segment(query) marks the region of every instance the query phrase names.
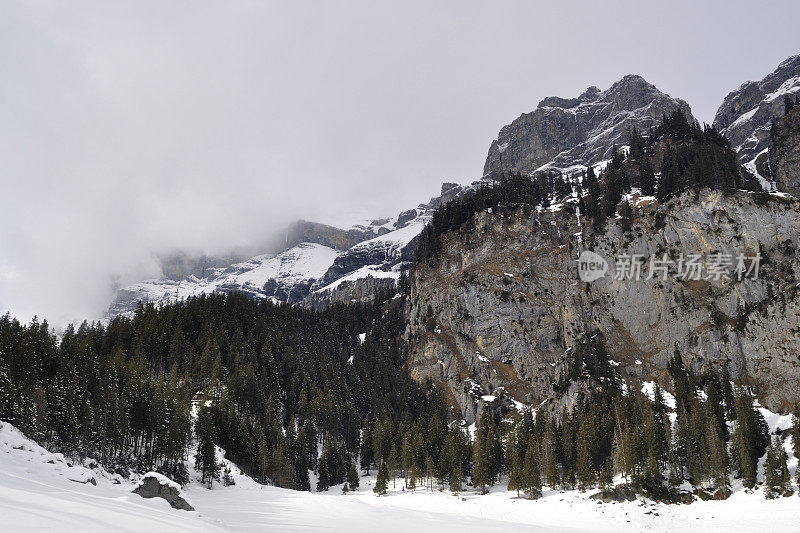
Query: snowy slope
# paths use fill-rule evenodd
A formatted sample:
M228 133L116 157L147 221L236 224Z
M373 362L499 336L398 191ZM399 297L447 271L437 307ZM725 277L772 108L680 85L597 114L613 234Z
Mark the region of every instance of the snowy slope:
M357 244L336 258L331 267L313 288L317 297L336 288L344 281L353 281L370 277L377 278L399 278L398 267L400 263L413 259L412 241L421 233L425 225L430 218L430 214L420 214L403 227L366 241Z
M372 492L375 476L363 477L358 491L345 496L337 486L324 493L299 492L260 485L234 470L235 486L207 489L195 482L184 488L183 495L198 511L190 512L172 509L163 499L143 499L131 493L135 483L117 479L80 467L70 467L62 457L50 453L24 437L10 424L0 422L0 531L40 531L48 529L61 532L126 531L270 531L293 532L322 531L344 532L379 531L383 533L459 531L463 532L516 531L667 532L741 531L745 532L796 531L800 518L800 499L795 496L766 501L760 489L748 494L740 488L726 501L698 501L689 505L665 505L642 500L622 503L599 503L588 498L593 492L544 490L543 498L533 501L518 497L501 485L494 486L489 494L480 496L468 489L459 495L427 490L423 481L415 492L403 490L403 480L398 478L386 497L376 497ZM762 410L772 430L786 427L788 418ZM86 479L87 472L95 477L97 485L75 482L69 478ZM798 460L793 459L790 466L793 473Z
M302 243L276 256L262 255L256 256L245 262L235 264L223 269L210 269L210 274L202 279L192 276L185 280L153 279L134 284L120 290L116 300L109 311L109 315L113 316L132 312L139 300L157 303L177 300L205 293L240 291L262 298L273 298L278 301L294 303L300 301L308 292L311 284L322 277L340 254L337 250L318 244Z

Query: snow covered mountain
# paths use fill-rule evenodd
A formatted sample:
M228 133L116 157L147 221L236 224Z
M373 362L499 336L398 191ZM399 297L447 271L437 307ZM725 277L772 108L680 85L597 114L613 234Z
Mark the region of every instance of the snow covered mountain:
M325 307L332 302L369 301L377 291L394 287L402 269L414 257L416 238L439 205L450 200L470 187L451 183L444 183L439 196L390 218L369 221L344 229L306 221L298 221L287 229L284 243L292 247L277 254L262 254L245 261L204 257L190 259L179 253L162 261L164 274L161 278L146 280L118 289L115 299L107 312L107 317L132 313L139 302L164 303L204 293L240 291L258 298L270 298L274 301L293 304L302 302L314 308ZM311 241L294 244L304 238Z
M665 94L638 75L627 75L604 91L592 86L577 98L548 97L541 101L533 112L525 113L508 125L504 126L491 144L483 171L485 175L495 171L515 170L524 173L531 173L539 169L556 168L564 169L578 164L583 165L609 158L613 145L626 145L629 129L634 125L641 133L661 122L663 115L678 109L691 121L692 115L689 105L684 101Z
M116 299L109 310L109 315L128 314L134 311L139 301L156 303L177 300L204 293L240 291L261 298L271 298L276 301L294 303L301 301L309 292L313 284L322 277L341 252L320 244L310 243L301 243L277 255L258 255L247 261L234 264L224 268L209 268L207 276L200 278L193 274L181 280L163 278L143 281L119 290Z
M773 119L782 117L784 113L784 95L800 95L800 55L795 55L782 62L775 70L760 81L748 81L727 95L716 113L713 124L728 138L743 164L751 171L762 177L762 185L766 185L767 167L767 155L770 139L770 126Z

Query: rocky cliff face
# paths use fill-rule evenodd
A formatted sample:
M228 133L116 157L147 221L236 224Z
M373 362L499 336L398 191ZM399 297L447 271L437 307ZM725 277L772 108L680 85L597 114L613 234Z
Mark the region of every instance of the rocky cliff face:
M400 264L413 260L416 247L416 238L432 215L433 211L443 203L448 202L463 192L466 188L454 183L443 183L440 196L432 198L428 203L420 204L417 208L404 211L399 215L393 225L394 229L374 238L360 242L354 245L337 258L322 278L315 284L314 289L318 294L307 303L317 308L324 303L326 296L333 293L325 288L337 281L360 271L373 277L377 271L389 272L397 269ZM343 291L350 284L337 288L335 301L340 301L343 297ZM361 289L374 284L361 284ZM354 296L356 300L362 296Z
M627 143L627 134L632 125L642 133L661 121L663 115L679 109L691 120L691 111L687 103L663 93L638 75L628 75L604 91L591 86L580 97L569 99L550 97L542 100L533 112L526 113L501 129L497 139L491 144L483 172L515 170L524 173L530 173L546 165L562 169L579 164L583 165L609 158L614 144L622 145Z
M727 137L743 162L752 171L758 171L764 181L769 179L768 172L765 168L766 156L765 152L769 147L769 133L771 121L784 115L784 95L800 93L800 55L796 55L782 62L777 69L759 81L747 81L726 96L715 116L713 125Z
M776 126L772 136L772 145L769 150L769 165L772 176L779 190L800 198L800 103L780 120L776 122Z
M766 406L777 410L800 398L800 306L796 305L800 233L800 214L796 200L740 192L727 196L705 189L697 195L690 191L660 206L651 198L635 200L633 229L624 234L617 219L609 219L601 232L582 227L574 208L567 204L543 212L526 214L523 210L480 213L460 230L445 235L442 252L434 264L420 264L411 279L412 293L408 306L409 322L406 335L411 347L410 364L412 374L419 380L431 378L444 384L469 420L481 410L484 401L502 397L537 404L552 397L554 389L563 390L572 358L588 340L600 336L622 376L666 382L665 362L677 351L695 371L726 365L733 376L748 379ZM681 253L762 254L759 279L682 280L672 271L667 279L613 281L608 276L587 284L578 280L575 261L581 249L592 249L612 263L622 254L640 254L645 264L652 257L677 259Z

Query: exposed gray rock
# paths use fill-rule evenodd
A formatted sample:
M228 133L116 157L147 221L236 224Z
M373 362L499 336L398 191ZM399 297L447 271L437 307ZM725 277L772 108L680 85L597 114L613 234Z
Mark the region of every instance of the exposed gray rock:
M395 290L397 281L393 278L380 278L367 276L352 280L346 280L327 290L313 292L303 301L303 305L318 310L323 309L335 303L364 303L373 301L376 295L383 291Z
M438 206L451 200L469 188L453 183L443 183L440 196L432 198L427 204L421 204L415 209L402 212L398 217L395 231L357 244L338 257L320 280L312 287L313 295L309 296L307 304L312 307L320 308L329 297L334 301L362 300L364 296L363 290L369 287L384 288L387 282L376 283L348 284L338 287L336 291L322 291L323 288L364 267L371 266L376 269L387 271L397 267L400 263L412 261L416 250L417 237ZM345 293L348 287L355 289L358 293L348 298Z
M524 114L500 130L497 140L492 141L484 168L484 175L497 171L515 170L524 173L530 173L547 164L561 169L577 164L586 164L609 158L614 144L626 144L630 127L635 125L641 133L661 122L663 114L679 109L691 120L692 116L688 103L668 96L639 76L629 74L602 93L597 87L590 87L579 98L569 99L551 97L543 99L534 111Z
M769 163L773 178L779 190L800 197L800 104L798 106L776 123L773 144L769 151Z
M631 484L621 484L605 490L602 490L590 496L589 499L602 501L606 503L617 502L635 501L637 498L637 493L635 487Z
M188 511L192 511L196 510L182 497L179 486L164 476L152 472L145 475L141 482L132 492L144 498L153 498L158 497L166 500L172 508Z
M800 310L796 274L800 265L800 210L796 201L772 196L767 200L751 193L738 192L729 196L705 190L696 199L690 191L660 206L650 200L637 206L633 230L625 236L616 220L609 220L599 233L580 225L572 207L527 215L521 210L476 214L471 227L444 235L442 251L434 265L419 264L411 280L406 337L410 343L410 366L413 377L421 381L430 378L444 383L467 417L475 415L478 397L503 387L514 399L535 405L551 397L554 389L566 379L570 358L592 332L601 332L609 353L623 377L637 382L651 378L666 384L664 368L676 349L694 372L726 365L734 378L747 376L765 406L781 411L800 398ZM575 259L584 246L611 260L621 254L641 254L646 262L652 256L698 253L763 254L759 279L683 281L672 274L667 280L615 281L606 277L588 284L577 281ZM575 383L561 397L561 402L575 402L586 389Z
M750 163L762 152L769 147L769 133L771 121L775 118L781 118L784 113L784 94L797 94L800 89L800 54L784 60L775 70L760 81L747 81L726 96L715 116L713 125L723 133L737 152L742 162L746 164ZM762 173L763 178L769 177Z

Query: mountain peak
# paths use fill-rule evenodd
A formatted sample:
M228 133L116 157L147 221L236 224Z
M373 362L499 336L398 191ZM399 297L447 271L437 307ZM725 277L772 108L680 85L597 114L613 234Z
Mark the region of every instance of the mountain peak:
M544 98L533 112L526 113L502 128L496 140L492 142L484 168L484 175L494 171L513 170L528 174L543 167L564 168L575 165L584 165L608 158L614 144L625 145L630 127L635 125L641 132L658 123L663 115L680 109L691 121L692 115L687 103L663 93L639 75L628 74L604 91L592 85L577 98L566 98L555 96Z
M722 132L737 152L741 161L752 171L760 175L759 169L765 171L764 163L770 142L769 130L772 120L784 116L784 95L800 95L800 54L792 56L781 62L775 70L759 81L747 81L726 96L716 114L713 125Z

